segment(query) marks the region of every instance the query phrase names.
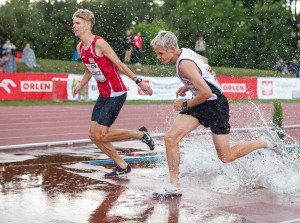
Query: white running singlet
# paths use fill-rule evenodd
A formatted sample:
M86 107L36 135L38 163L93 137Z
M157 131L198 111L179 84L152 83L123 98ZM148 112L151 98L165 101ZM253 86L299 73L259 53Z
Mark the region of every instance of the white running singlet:
M202 76L206 82L208 82L214 86L222 93L222 89L217 79L216 75L209 65L206 63L200 55L190 49L185 48L181 48L181 53L177 61L176 66L176 73L178 77L187 88L192 92L193 96L193 97L197 95L198 95L199 91L195 88L189 80L185 78L181 78L179 74L179 65L182 60L189 60L194 62L201 71L202 72ZM217 95L213 93L212 92L212 97L211 97L207 100L213 100L217 99Z

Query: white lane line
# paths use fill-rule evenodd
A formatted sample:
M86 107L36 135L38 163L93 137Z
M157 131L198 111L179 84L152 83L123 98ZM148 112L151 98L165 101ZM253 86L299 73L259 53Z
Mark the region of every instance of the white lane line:
M287 221L279 222L282 223L289 223L300 222L300 218L296 218L298 219L292 219Z

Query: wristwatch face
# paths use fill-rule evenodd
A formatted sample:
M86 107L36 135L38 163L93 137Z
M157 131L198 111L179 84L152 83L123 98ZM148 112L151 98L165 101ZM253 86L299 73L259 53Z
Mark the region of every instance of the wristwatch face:
M142 82L142 78L137 78L136 80L136 84L137 84L141 82Z

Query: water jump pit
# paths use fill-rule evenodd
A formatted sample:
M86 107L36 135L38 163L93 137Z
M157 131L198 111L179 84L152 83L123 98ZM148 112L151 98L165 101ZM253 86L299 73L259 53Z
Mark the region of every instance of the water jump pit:
M154 199L152 193L165 187L169 182L168 168L165 158L164 144L162 140L156 140L156 150L150 151L141 142L135 141L118 142L114 144L124 159L130 160L132 172L125 177L113 178L105 178L104 174L111 171L115 166L102 152L93 145L62 147L56 147L45 149L33 149L5 152L1 152L0 161L1 186L0 201L1 222L131 222L300 222L300 159L294 159L285 151L283 156L279 156L271 151L261 149L231 163L225 164L218 159L210 136L203 134L196 137L188 137L180 144L181 158L180 171L183 196L164 199ZM237 135L233 134L231 142L235 143L249 136Z

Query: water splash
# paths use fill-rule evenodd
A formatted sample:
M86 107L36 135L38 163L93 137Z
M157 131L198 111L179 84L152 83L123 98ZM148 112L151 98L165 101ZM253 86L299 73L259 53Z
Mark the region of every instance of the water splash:
M300 158L296 159L293 158L288 150L283 150L283 154L280 157L270 150L262 149L257 150L249 154L230 163L224 164L218 158L210 135L201 135L196 137L183 139L181 146L184 147L181 149L182 155L180 170L182 175L189 174L200 179L203 174L215 175L216 176L224 175L241 185L254 188L259 187L263 187L280 194L288 194L300 196ZM256 114L258 115L264 126L253 128L253 125L246 133L248 134L232 134L231 144L235 144L247 140L252 140L257 139L260 134L259 130L263 127L270 125L270 121L262 111L253 103L251 103ZM283 147L286 148L292 145L288 144L292 142L297 143L295 139L285 133L289 142L282 142Z

